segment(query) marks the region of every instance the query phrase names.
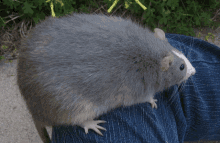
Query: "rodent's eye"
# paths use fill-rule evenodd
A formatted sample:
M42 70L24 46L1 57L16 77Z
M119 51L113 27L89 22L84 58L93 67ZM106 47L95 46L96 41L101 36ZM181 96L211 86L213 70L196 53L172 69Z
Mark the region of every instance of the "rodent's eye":
M184 64L183 63L180 67L181 72L184 68Z

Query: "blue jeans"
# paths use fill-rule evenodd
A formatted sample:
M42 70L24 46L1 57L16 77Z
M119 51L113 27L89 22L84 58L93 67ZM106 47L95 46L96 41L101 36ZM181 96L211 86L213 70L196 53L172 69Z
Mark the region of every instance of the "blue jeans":
M108 121L100 125L108 130L106 131L101 130L103 136L99 135L90 129L88 134L85 134L84 129L78 126L53 126L52 141L54 143L59 143L63 142L70 143L176 143L186 141L211 140L220 140L220 48L199 39L195 39L187 36L174 34L166 34L167 39L172 46L183 52L195 68L196 70L196 74L187 80L187 82L178 88L176 85L161 93L156 94L155 99L159 100L157 101L158 109L152 109L150 103L144 103L135 105L128 107L121 107L107 113L96 119Z

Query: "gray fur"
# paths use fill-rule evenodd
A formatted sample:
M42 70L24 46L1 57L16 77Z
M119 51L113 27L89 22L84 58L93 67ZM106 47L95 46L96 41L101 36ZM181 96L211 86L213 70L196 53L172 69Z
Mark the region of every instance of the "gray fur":
M153 95L157 92L163 91L164 89L176 84L183 79L186 74L186 68L182 71L178 68L185 62L174 54L174 60L167 71L161 71L161 62L164 57L168 56L173 48L168 42L155 38L153 33L137 24L119 17L110 17L102 15L78 14L74 14L65 17L57 18L50 17L36 26L27 39L22 42L18 65L18 83L20 90L26 101L33 118L49 126L60 124L79 124L88 119L92 119L117 107L122 106L127 106L143 102L147 96Z

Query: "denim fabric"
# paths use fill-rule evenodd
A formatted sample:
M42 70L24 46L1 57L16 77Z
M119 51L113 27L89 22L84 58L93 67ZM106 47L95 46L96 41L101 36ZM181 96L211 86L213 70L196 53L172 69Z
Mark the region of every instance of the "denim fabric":
M99 135L92 130L87 134L84 133L84 129L78 126L57 126L53 127L52 140L53 143L113 143L176 143L186 141L211 140L220 140L220 48L204 41L187 36L174 34L166 34L167 39L171 45L184 53L196 70L196 74L187 80L187 82L178 88L176 85L161 93L156 93L155 98L159 100L157 101L158 109L152 109L150 104L148 103L139 104L128 107L122 107L112 110L96 119L108 121L100 125L108 130L106 131L101 130L103 137Z

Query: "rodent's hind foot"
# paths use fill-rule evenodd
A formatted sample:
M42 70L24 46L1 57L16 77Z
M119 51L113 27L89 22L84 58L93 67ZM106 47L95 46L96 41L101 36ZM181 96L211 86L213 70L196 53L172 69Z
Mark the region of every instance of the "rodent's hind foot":
M84 128L86 135L88 133L88 129L92 129L93 130L100 135L103 136L103 134L97 129L101 129L106 131L106 129L96 124L103 123L107 122L106 121L102 120L96 120L98 121L90 120L90 121L86 121L81 124L80 126L83 128Z

